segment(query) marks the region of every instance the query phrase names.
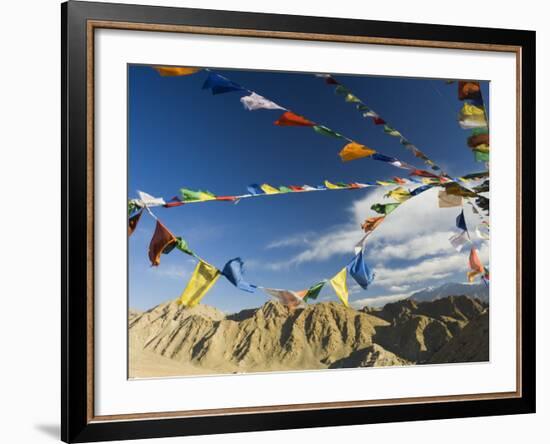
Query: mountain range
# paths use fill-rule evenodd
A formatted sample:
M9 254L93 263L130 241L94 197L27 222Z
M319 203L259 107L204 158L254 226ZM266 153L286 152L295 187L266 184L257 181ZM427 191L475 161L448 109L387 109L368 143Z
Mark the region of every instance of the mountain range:
M412 298L387 304L381 310L367 307L356 310L334 302L321 302L293 310L275 301L270 301L258 308L227 315L216 308L200 304L192 308L180 307L176 301L167 301L145 312L129 311L129 374L131 378L201 374L236 373L383 366L394 366L451 362L470 362L487 361L489 357L488 323L488 303L475 298L461 295L444 297L431 301L418 301Z
M411 294L409 298L418 301L433 301L447 296L460 295L469 296L473 298L476 298L484 302L489 302L489 288L485 283L475 284L453 283L447 283L437 287L429 287Z

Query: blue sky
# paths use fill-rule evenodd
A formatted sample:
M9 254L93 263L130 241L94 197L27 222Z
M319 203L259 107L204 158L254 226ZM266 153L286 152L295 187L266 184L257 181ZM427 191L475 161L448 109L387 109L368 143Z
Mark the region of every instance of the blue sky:
M337 154L346 142L317 134L310 128L280 127L273 125L282 111L263 110L246 111L238 99L247 93L233 92L217 95L201 88L207 72L181 77L162 77L149 66L129 65L129 198L134 198L138 189L169 200L181 187L209 190L218 195L244 194L248 184L266 182L275 186L284 185L321 184L324 180L350 182L371 181L406 175L406 171L368 158L342 163ZM373 203L386 201L382 196L388 189L357 190L281 195L245 200L236 205L225 202L210 202L173 208L156 208L155 213L174 234L185 238L193 250L220 269L230 259L239 256L246 262L246 280L262 286L300 290L335 274L353 258L353 245L361 236L360 221L375 214L370 208ZM376 281L367 291L350 284L350 299L355 302L392 300L419 288L451 281L464 281L468 252L457 254L447 240L452 233L458 209L437 209L437 191L430 191L406 203L392 214L371 237L366 255L376 274ZM461 105L457 98L456 84L448 85L441 80L339 75L332 73L369 106L453 176L484 170L483 164L476 163L466 143L467 133L459 127L456 117ZM221 74L280 105L343 134L380 152L424 168L395 138L387 135L321 80L310 73L290 73L215 69ZM196 264L193 259L176 251L162 257L160 267L151 268L147 255L148 245L154 229L154 220L145 214L129 242L129 306L143 310L181 294ZM260 291L252 294L238 290L222 277L202 302L228 312L262 305L268 297ZM326 285L319 300L337 300L330 287ZM488 82L482 82L483 97L488 104ZM467 212L468 222L475 223L475 216Z

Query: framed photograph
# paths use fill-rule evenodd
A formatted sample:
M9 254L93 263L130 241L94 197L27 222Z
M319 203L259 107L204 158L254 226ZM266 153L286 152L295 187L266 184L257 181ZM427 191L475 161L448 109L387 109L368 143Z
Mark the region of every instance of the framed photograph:
M523 31L68 1L62 5L62 194L63 199L62 274L62 438L66 443L527 413L535 412L535 32Z

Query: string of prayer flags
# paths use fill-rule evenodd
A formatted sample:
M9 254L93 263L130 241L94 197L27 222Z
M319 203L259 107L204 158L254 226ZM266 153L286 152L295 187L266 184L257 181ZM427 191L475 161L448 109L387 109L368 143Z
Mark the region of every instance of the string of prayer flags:
M303 298L305 295L305 291L297 292L289 290L260 287L265 292L269 295L277 299L281 303L291 308L295 308L303 304Z
M478 250L474 247L472 247L470 252L469 259L469 263L470 271L467 272L467 276L469 283L473 282L476 276L483 273L485 271L478 254Z
M153 68L163 77L184 76L191 75L199 72L202 68L184 67L179 67L161 66L157 66Z
M140 219L142 214L143 210L140 210L140 211L130 217L128 223L128 236L132 235L135 230Z
M339 154L343 162L345 162L371 156L376 153L376 151L361 144L355 142L351 142L346 145L342 149Z
M371 209L377 212L377 213L387 215L394 211L400 204L401 203L391 203L383 204L377 203L379 204L372 204Z
M214 95L230 92L237 91L241 91L245 90L243 87L232 81L218 74L209 71L208 76L203 85L202 89L210 89Z
M404 202L412 197L409 191L401 187L398 187L394 189L385 194L385 197L393 198L395 200L400 203Z
M275 110L287 110L274 102L262 96L253 92L247 96L241 97L240 101L246 109L251 111L260 109Z
M243 277L244 271L244 264L241 258L237 256L237 258L232 259L226 263L222 271L222 273L233 285L242 290L252 293L256 290L256 286L249 283L245 281Z
M179 300L179 304L190 308L197 305L219 278L221 274L219 270L215 267L200 259L196 266L190 280L181 295Z
M366 289L371 284L375 277L375 273L369 268L365 261L363 254L363 250L362 249L346 267L349 273L354 279L361 288Z
M336 294L343 304L347 307L349 307L348 298L349 300L349 294L347 284L347 272L348 268L344 267L341 271L337 273L334 277L329 280Z
M149 258L151 262L152 266L158 266L160 263L160 257L164 250L171 244L177 242L176 237L157 219L155 231L152 238L150 242L148 254Z
M328 281L324 280L308 288L304 296L303 295L303 300L306 301L310 299L316 300L322 289L327 282Z
M462 231L462 232L455 234L449 238L449 240L452 246L459 252L461 251L464 246L465 245L470 242L467 231Z
M282 126L299 126L312 127L316 125L314 123L301 116L289 111L287 111L281 115L278 120L274 122L275 125Z
M443 208L462 207L463 203L463 199L460 195L450 194L445 190L441 190L438 194L438 204L439 208Z

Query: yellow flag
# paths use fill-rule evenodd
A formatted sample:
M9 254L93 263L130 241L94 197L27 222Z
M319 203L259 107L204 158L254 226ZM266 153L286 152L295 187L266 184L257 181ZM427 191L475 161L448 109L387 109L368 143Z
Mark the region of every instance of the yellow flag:
M280 191L273 187L267 184L263 184L259 187L267 194L275 194L280 193Z
M221 274L219 270L213 266L203 261L200 261L195 268L190 280L182 293L178 302L180 305L184 305L188 307L192 307L198 304L200 301L219 278Z
M181 67L166 67L158 66L154 69L162 76L181 76L190 75L195 73L201 70L201 68Z
M330 182L326 180L324 182L325 186L329 189L340 189L343 188Z
M401 203L411 198L411 195L409 191L401 187L397 187L386 194L387 197L390 197Z
M475 147L475 150L478 151L485 153L489 153L490 149L490 148L488 144L480 144Z
M199 198L199 200L204 201L212 200L216 200L216 197L204 192L200 191L197 194Z
M339 154L343 162L345 162L365 157L368 157L376 153L376 151L365 146L355 142L351 142L342 149Z
M345 267L336 275L330 280L331 285L339 298L346 307L349 307L348 300L348 295L349 297L348 290L346 281L347 279L347 268Z
M468 103L464 103L464 105L460 113L464 116L485 116L485 113L483 108Z
M388 186L396 184L394 182L382 181L377 181L376 183L381 186Z

